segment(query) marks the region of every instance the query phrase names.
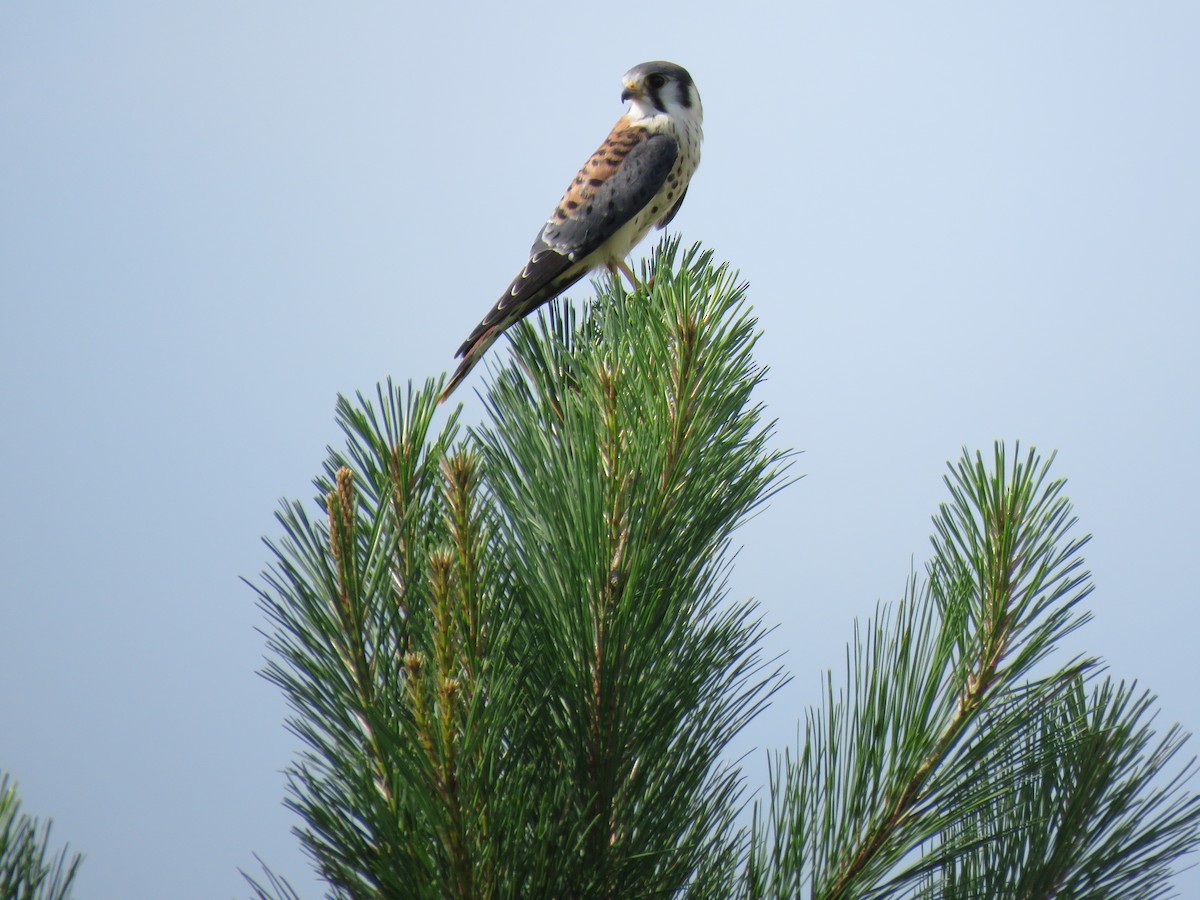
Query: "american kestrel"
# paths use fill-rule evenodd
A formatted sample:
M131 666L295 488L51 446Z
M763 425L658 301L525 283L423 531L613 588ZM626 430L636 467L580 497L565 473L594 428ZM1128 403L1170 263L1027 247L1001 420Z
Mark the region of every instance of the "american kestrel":
M578 173L535 240L524 268L455 354L463 359L440 398L444 402L503 331L576 283L600 265L621 272L636 286L636 279L624 259L653 226L664 228L678 212L700 157L703 113L700 98L689 72L672 62L652 61L635 66L624 75L621 100L630 104L605 140Z

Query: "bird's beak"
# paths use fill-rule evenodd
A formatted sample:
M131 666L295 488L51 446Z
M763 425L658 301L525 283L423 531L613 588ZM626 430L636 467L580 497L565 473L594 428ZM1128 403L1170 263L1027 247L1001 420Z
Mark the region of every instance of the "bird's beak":
M621 101L624 102L634 98L640 98L644 95L642 91L635 83L625 82L625 88L621 95Z

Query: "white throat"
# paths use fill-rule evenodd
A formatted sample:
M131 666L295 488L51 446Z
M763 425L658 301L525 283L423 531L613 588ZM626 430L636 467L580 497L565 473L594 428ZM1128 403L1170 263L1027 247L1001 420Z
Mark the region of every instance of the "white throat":
M631 123L645 127L652 132L686 133L690 135L701 135L703 114L698 101L690 108L678 107L666 112L659 111L647 98L631 98L629 109L626 115Z

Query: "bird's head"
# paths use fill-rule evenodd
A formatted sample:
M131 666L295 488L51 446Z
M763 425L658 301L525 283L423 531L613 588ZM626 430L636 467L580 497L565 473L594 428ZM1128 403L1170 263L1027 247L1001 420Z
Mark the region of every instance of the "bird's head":
M621 95L622 101L630 101L630 116L636 120L665 115L678 120L689 120L700 124L704 118L699 95L690 74L681 66L665 61L653 61L640 64L630 69L623 77L624 90Z

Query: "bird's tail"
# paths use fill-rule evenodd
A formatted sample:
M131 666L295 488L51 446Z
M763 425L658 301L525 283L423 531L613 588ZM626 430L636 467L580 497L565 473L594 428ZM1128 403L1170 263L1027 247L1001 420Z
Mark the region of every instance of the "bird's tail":
M461 362L448 382L439 399L439 404L445 403L452 393L466 378L475 366L498 337L502 329L496 327L492 327L483 332L475 340L467 342L460 349L457 355L463 357Z

